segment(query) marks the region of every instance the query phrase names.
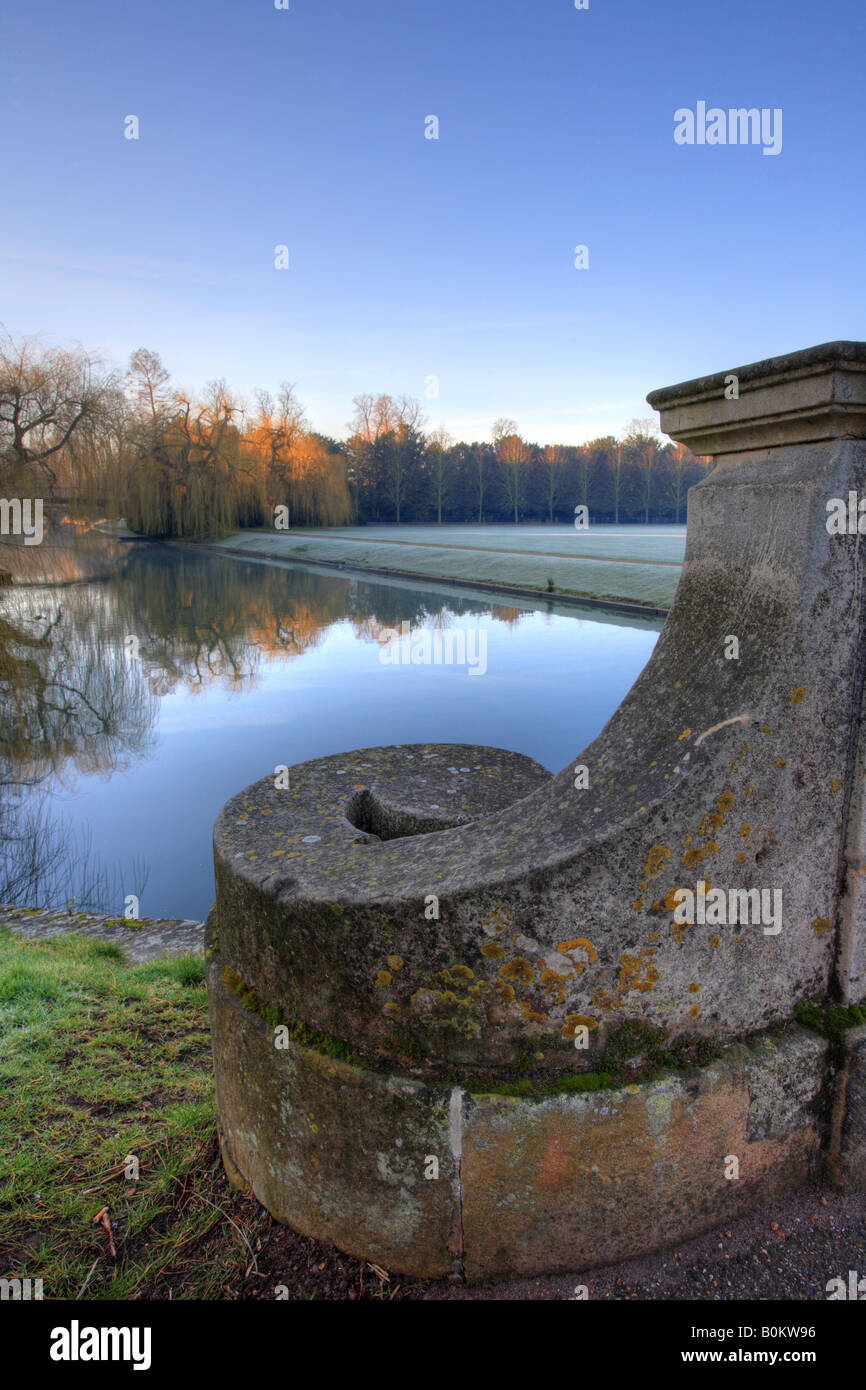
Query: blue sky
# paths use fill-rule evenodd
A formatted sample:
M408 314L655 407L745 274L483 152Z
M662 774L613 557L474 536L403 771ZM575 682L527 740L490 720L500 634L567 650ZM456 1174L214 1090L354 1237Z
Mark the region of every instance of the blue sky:
M241 391L293 380L316 428L342 436L357 393L382 391L419 397L430 422L466 439L485 437L495 416L511 415L529 440L579 442L651 413L643 398L653 388L833 338L864 338L866 187L864 174L866 9L861 0L718 0L593 0L581 12L568 0L295 0L286 12L269 0L148 0L148 4L41 2L15 6L3 21L4 80L0 103L6 140L0 225L0 319L10 331L81 342L121 364L138 345L158 350L178 383L192 389L222 375ZM701 100L720 107L782 108L783 152L770 158L755 146L677 146L673 112ZM274 269L274 247L289 246L290 269ZM575 245L589 246L589 269L574 269ZM124 139L124 117L140 119L139 140ZM439 140L424 139L426 116L439 117Z

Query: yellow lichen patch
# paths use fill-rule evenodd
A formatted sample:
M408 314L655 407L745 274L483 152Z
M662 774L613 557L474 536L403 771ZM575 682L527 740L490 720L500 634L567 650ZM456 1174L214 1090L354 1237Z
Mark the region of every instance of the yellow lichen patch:
M700 1015L700 1006L696 1004L690 1008L689 1013L691 1017L697 1019Z
M820 918L814 918L811 923L811 930L818 936L828 933L831 929L832 924L830 919Z
M568 1014L565 1022L561 1029L561 1033L565 1036L573 1039L576 1037L578 1029L585 1027L591 1032L597 1030L598 1026L598 1021L593 1017L580 1014Z
M745 862L747 858L747 852L743 851L738 852L736 857L738 862Z
M395 1014L399 1013L399 1006L393 1002L387 1002L383 1007L383 1012L390 1014Z
M749 824L744 824L740 827L739 834L742 839L747 839L751 836L752 830L752 826Z
M709 938L709 944L711 948L717 949L720 944L720 940L719 936L715 935Z
M662 870L666 862L670 857L670 851L668 847L661 845L656 845L651 848L647 857L644 873L647 878L651 878L657 876Z
M633 902L632 909L636 911L640 910L644 907L644 903L641 897Z
M688 985L689 993L696 993L700 992L701 987L699 983L693 982Z
M708 841L704 846L690 848L682 858L681 862L685 867L694 868L700 866L705 858L711 854L717 853L719 848L718 843L714 841Z
M389 971L382 970L377 973L376 982L376 987L380 989L386 989L390 987L392 977Z
M541 972L540 981L541 986L553 1004L562 1004L565 999L565 984L567 977L561 976L551 969L546 969Z
M756 795L756 788L754 785L750 784L746 789L745 795L748 797L752 797Z
M499 976L504 981L514 980L524 984L532 983L535 977L535 973L531 964L523 957L517 957L512 961L505 964L499 969Z
M691 728L685 728L679 737L677 741L681 741L691 736L692 732Z
M710 835L712 831L719 829L724 825L725 821L724 816L715 812L705 813L698 825L698 833L702 836L706 837ZM689 837L689 843L691 843L691 837Z
M687 835L682 839L681 843L683 847L687 847L691 845L693 841L693 835Z
M483 925L488 926L492 926L497 934L513 921L513 914L508 910L506 906L500 903L493 904L493 906L490 917L483 920Z
M592 944L588 939L577 938L560 944L556 948L559 953L564 955L576 969L579 974L583 972L588 964L593 964L597 958L597 952ZM575 958L575 953L580 951L585 952L587 959L583 961Z
M526 1002L522 1002L519 1007L524 1018L529 1021L538 1022L544 1022L548 1020L549 1014L535 1011L530 1004Z
M504 947L498 942L492 941L484 944L481 948L481 953L486 957L492 959L504 957L506 953Z
M510 985L498 980L494 982L494 987L504 1000L509 1003L514 1002L516 998L515 989Z
M621 999L631 991L647 992L653 989L659 975L652 965L653 950L643 950L640 958L625 953L620 956L621 968L619 972L619 984L617 992L617 1000Z
M843 784L842 779L838 777L834 777L831 784L832 790L835 792L841 790Z
M788 760L780 758L776 760L776 766L781 769L787 766Z
M802 703L805 697L805 691L803 686L799 686L791 692L791 703L796 706Z
M647 939L651 942L655 943L659 942L660 938L660 932L650 932Z
M731 810L735 802L735 798L733 793L730 789L726 789L719 798L717 804L718 810L720 814L725 815Z
M771 727L767 724L763 724L761 727L761 732L767 735L771 733Z
M680 891L678 888L670 888L662 900L664 908L668 911L675 911L678 905L676 898L676 894ZM654 938L650 937L651 941Z
M387 958L387 962L390 970L396 972L401 969L404 963L402 958L398 955L389 955Z
M451 972L452 979L456 982L463 982L467 983L474 978L474 972L467 966L458 964L451 967Z

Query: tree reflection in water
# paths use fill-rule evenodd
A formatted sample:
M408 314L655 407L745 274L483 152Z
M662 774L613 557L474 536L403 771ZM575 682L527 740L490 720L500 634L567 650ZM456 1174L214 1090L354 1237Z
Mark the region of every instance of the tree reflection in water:
M293 660L314 648L333 624L349 621L360 641L379 642L384 631L408 620L412 627L446 627L453 617L478 612L478 601L319 571L248 562L179 547L142 544L119 545L82 524L54 528L54 544L42 552L38 574L31 547L22 573L20 553L0 555L0 566L15 573L18 583L0 590L0 902L39 907L62 906L74 898L77 907L120 912L125 892L141 893L149 867L132 857L129 864L105 864L86 833L73 831L52 803L58 792L70 789L79 773L108 779L152 755L160 699L179 688L195 695L214 683L236 692L254 687L262 662ZM491 615L510 624L520 621L522 609L492 608Z

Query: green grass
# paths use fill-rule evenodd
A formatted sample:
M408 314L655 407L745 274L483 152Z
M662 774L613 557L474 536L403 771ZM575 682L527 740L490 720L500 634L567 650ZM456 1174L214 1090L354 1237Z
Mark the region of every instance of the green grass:
M43 1279L45 1298L74 1298L86 1284L86 1298L220 1298L240 1279L251 1260L252 1231L244 1232L240 1198L226 1185L219 1159L203 959L182 955L140 965L127 964L120 946L72 935L34 943L0 929L0 1275ZM118 1258L110 1256L108 1232L93 1219L107 1205ZM127 1179L122 1167L128 1154L139 1157L139 1182Z

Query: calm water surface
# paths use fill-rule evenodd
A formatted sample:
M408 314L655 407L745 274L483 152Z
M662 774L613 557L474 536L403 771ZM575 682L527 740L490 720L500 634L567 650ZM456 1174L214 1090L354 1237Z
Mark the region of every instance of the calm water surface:
M11 683L2 684L4 789L0 794L0 831L5 835L7 876L13 829L34 859L74 840L77 860L95 856L104 871L102 889L77 883L86 905L122 912L124 894L139 893L141 916L205 916L213 900L211 837L214 819L228 797L278 766L364 746L429 741L479 742L519 750L556 772L600 731L649 658L662 623L549 604L538 607L437 585L361 579L309 567L260 564L172 547L131 546L106 582L19 590L3 599L2 614L21 642L7 636L6 651L27 659ZM384 665L383 641L405 621L412 633L476 629L486 642L486 673L472 676L466 665ZM17 892L18 901L58 897L61 853L35 890ZM62 895L78 882L70 865Z

